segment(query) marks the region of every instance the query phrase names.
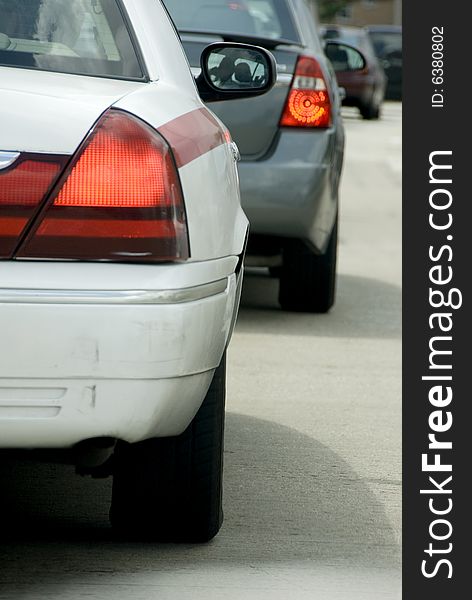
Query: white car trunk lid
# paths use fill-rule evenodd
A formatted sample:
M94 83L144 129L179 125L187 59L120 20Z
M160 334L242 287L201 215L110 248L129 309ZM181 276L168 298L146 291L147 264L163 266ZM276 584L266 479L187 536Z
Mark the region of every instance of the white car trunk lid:
M0 67L0 96L1 100L0 121L0 151L45 153L54 154L73 154L91 127L104 111L124 96L146 84L135 82L28 70Z

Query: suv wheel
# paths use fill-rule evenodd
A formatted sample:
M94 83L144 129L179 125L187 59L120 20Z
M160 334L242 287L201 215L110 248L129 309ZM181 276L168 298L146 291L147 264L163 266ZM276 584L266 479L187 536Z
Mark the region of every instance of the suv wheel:
M336 220L326 251L323 255L317 255L306 246L302 241L296 240L286 246L284 251L282 272L280 278L279 303L284 310L307 312L325 313L333 306L335 297L338 218Z
M133 538L139 537L156 541L185 542L191 543L208 541L218 533L223 520L222 505L223 442L224 432L225 378L226 368L224 355L214 374L212 382L201 407L186 431L178 436L170 438L156 438L134 444L119 443L115 452L112 500L110 518L113 528L119 533Z

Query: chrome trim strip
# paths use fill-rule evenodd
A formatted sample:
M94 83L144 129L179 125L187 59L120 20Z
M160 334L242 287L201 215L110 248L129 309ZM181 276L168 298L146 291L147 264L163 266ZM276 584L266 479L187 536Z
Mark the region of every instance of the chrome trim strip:
M284 73L278 72L277 77L277 85L280 86L285 85L287 86L291 84L293 78L293 74L289 73Z
M0 288L0 303L67 304L148 305L181 304L208 298L225 292L228 285L228 277L220 280L197 286L179 289L161 290L54 290L20 289Z
M6 169L10 166L17 160L21 153L17 152L8 152L0 151L0 170Z

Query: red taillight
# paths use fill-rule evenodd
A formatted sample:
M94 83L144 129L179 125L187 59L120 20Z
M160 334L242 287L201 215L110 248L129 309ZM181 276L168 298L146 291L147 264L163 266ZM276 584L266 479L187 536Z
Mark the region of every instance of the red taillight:
M299 127L309 127L326 128L331 125L331 103L325 79L320 66L316 59L312 57L300 56L298 59L292 85L280 122L280 126Z
M21 236L30 220L47 194L63 167L64 160L60 158L43 159L40 155L21 155L6 171L0 171L0 258L9 258L20 241Z
M155 130L134 116L115 110L110 110L103 116L85 142L45 208L38 225L31 233L16 256L23 258L52 258L149 262L183 260L189 257L188 239L184 204L177 170L168 144Z

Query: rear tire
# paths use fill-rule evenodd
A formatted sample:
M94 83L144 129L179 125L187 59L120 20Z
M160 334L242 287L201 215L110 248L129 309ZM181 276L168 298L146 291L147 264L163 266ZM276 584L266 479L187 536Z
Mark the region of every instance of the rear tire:
M110 518L113 528L119 533L128 537L171 542L207 542L217 534L223 521L222 502L222 487L226 356L224 355L214 374L212 382L201 407L186 431L178 436L170 438L156 438L135 444L119 443L115 454L112 499Z
M373 102L369 104L364 104L359 107L360 113L363 119L368 120L379 120L381 113L380 105L374 105Z
M275 267L269 267L269 273L272 278L280 278L282 270L283 269L279 266Z
M296 240L284 249L283 267L280 279L279 300L282 309L291 311L325 313L333 306L335 299L336 277L338 220L337 218L326 250L323 255L317 255L306 246L302 241Z

